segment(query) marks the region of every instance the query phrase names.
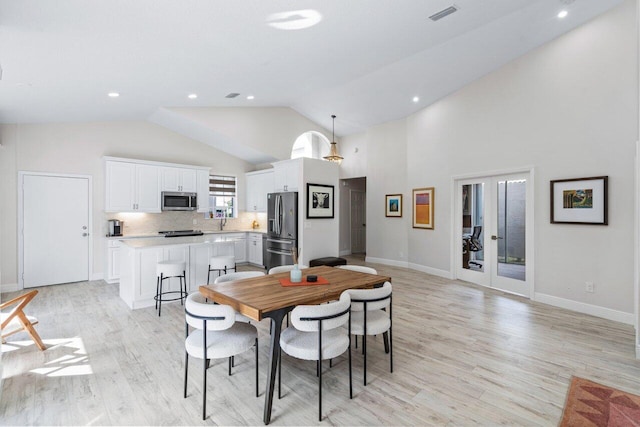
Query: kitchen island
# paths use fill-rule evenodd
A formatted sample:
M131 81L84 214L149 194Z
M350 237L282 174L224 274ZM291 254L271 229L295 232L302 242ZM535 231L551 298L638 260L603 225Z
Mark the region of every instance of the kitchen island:
M120 265L120 296L131 309L147 307L155 304L154 297L156 293L156 266L159 261L178 261L186 263L187 292L197 291L200 285L206 284L208 271L209 259L214 256L225 255L236 255L236 245L241 244L243 252L246 245L246 233L217 233L197 236L167 238L161 237L133 239L124 239L120 241L120 251L119 255ZM163 286L166 291L179 291L179 279L173 278L165 282Z

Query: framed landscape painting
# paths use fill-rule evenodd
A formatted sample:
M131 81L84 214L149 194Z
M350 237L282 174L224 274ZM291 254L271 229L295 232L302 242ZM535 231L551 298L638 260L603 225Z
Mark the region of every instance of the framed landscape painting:
M412 199L413 209L413 228L434 229L434 209L435 205L434 196L434 187L413 189L413 195Z
M608 176L557 180L550 181L550 223L562 223L581 224L608 225Z
M402 207L403 209L402 200L402 194L394 194L390 195L386 195L385 208L385 217L402 217Z

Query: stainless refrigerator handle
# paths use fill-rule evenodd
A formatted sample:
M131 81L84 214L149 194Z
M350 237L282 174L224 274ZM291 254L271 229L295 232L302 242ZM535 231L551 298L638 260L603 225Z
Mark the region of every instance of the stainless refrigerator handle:
M279 234L278 229L278 195L275 195L274 202L274 226L273 230L276 235L278 235Z
M282 230L282 207L283 209L282 202L282 196L278 194L277 199L278 206L277 213L277 219L278 227L277 234L281 236Z
M286 244L290 245L293 244L293 241L289 240L283 240L273 239L267 238L267 242L279 243Z

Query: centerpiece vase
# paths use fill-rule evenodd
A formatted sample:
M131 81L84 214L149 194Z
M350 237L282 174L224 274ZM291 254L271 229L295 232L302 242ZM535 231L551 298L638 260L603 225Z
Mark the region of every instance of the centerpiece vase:
M298 266L298 264L294 264L294 268L290 271L290 281L293 283L300 283L302 280L302 275L301 271Z

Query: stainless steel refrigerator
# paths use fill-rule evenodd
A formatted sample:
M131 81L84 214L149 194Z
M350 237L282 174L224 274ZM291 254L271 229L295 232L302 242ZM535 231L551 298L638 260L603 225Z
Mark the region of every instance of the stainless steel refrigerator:
M268 230L263 242L263 255L265 268L268 270L276 266L293 264L291 249L298 247L298 192L282 192L280 193L269 193L267 196Z

